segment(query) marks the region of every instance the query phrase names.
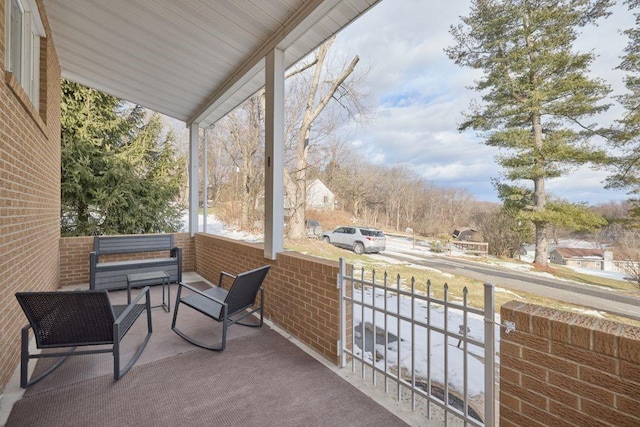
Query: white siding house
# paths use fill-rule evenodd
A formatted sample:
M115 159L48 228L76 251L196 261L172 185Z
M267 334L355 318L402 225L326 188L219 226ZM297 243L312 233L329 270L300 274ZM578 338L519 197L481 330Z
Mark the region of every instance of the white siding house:
M321 180L316 179L307 184L306 205L307 209L324 210L334 210L335 202L335 195Z

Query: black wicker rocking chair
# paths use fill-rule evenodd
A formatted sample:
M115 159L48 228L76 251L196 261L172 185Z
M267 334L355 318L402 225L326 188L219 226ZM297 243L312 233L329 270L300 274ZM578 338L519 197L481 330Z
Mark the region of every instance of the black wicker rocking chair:
M22 328L21 357L21 387L26 388L39 381L54 371L70 356L100 353L113 353L114 361L114 379L119 379L129 371L142 353L148 342L152 332L152 326L149 293L149 288L145 287L129 305L112 305L106 291L24 292L16 293L16 297L30 324ZM120 344L122 339L145 309L147 313L147 333L143 342L129 362L121 371L120 367ZM53 366L34 378L28 380L28 364L30 359L51 358L60 358ZM37 349L71 348L63 352L45 352L37 354L29 354L29 331L32 327L34 331ZM78 346L100 346L99 348L75 351ZM103 345L111 345L108 349ZM146 301L141 301L146 295Z
M172 330L185 340L199 347L214 351L224 351L226 343L227 328L235 323L251 327L261 327L263 323L264 293L262 284L270 268L270 264L256 269L241 273L235 276L225 272L221 272L218 286L202 291L183 283L179 284L172 324ZM186 305L215 320L223 323L221 343L217 345L209 345L196 340L188 336L176 327L176 322L181 304ZM241 320L256 312L260 312L259 323L242 323ZM233 283L228 291L221 286L224 276L233 279ZM253 309L256 302L258 292L260 292L260 305ZM189 291L187 296L182 296L182 292L185 287Z

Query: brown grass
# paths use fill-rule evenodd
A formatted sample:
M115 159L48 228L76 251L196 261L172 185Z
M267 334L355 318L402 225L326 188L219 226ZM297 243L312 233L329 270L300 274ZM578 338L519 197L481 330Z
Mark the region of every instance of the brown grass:
M315 220L319 221L322 227L323 231L327 231L332 230L342 225L348 225L352 223L351 219L352 215L349 213L341 210L327 211L319 211L309 210L305 213L307 220Z

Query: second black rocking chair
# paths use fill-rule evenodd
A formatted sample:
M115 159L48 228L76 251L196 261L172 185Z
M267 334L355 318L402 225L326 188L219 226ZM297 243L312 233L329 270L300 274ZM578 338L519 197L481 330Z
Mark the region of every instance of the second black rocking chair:
M216 351L224 351L226 343L227 328L236 323L246 326L261 327L263 322L264 293L262 284L270 268L270 264L256 269L241 273L235 276L225 272L221 272L218 286L202 291L183 283L179 284L172 324L172 330L188 342L205 349ZM214 346L200 342L188 336L176 327L176 323L180 305L184 304L217 321L222 323L222 338L219 346ZM259 311L260 319L258 323L242 323L241 320ZM233 283L228 291L221 286L224 276L233 279ZM260 303L258 307L254 308L258 292L260 292ZM187 296L182 296L183 287L190 291Z
M112 353L114 361L114 379L119 379L127 373L141 355L149 340L152 333L152 326L149 295L149 288L145 287L130 305L112 305L107 291L27 292L16 293L16 297L29 322L22 330L21 340L21 387L26 388L47 376L60 366L70 356L100 353ZM137 350L125 367L121 369L121 342L125 335L145 310L147 321L147 333ZM57 362L44 372L32 379L28 380L28 364L30 360L40 358L58 358ZM47 352L33 354L29 352L29 329L33 329L37 348L51 350ZM52 349L67 349L60 352L53 352ZM86 350L75 350L79 346Z

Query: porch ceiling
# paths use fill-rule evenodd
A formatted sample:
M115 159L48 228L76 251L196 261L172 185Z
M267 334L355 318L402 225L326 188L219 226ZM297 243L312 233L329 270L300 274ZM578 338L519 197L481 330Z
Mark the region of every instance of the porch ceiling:
M53 34L54 41L64 77L186 122L196 122L205 127L215 122L264 85L264 55L275 47L285 51L285 67L293 65L318 45L372 7L380 0L138 0L44 0L45 9Z

